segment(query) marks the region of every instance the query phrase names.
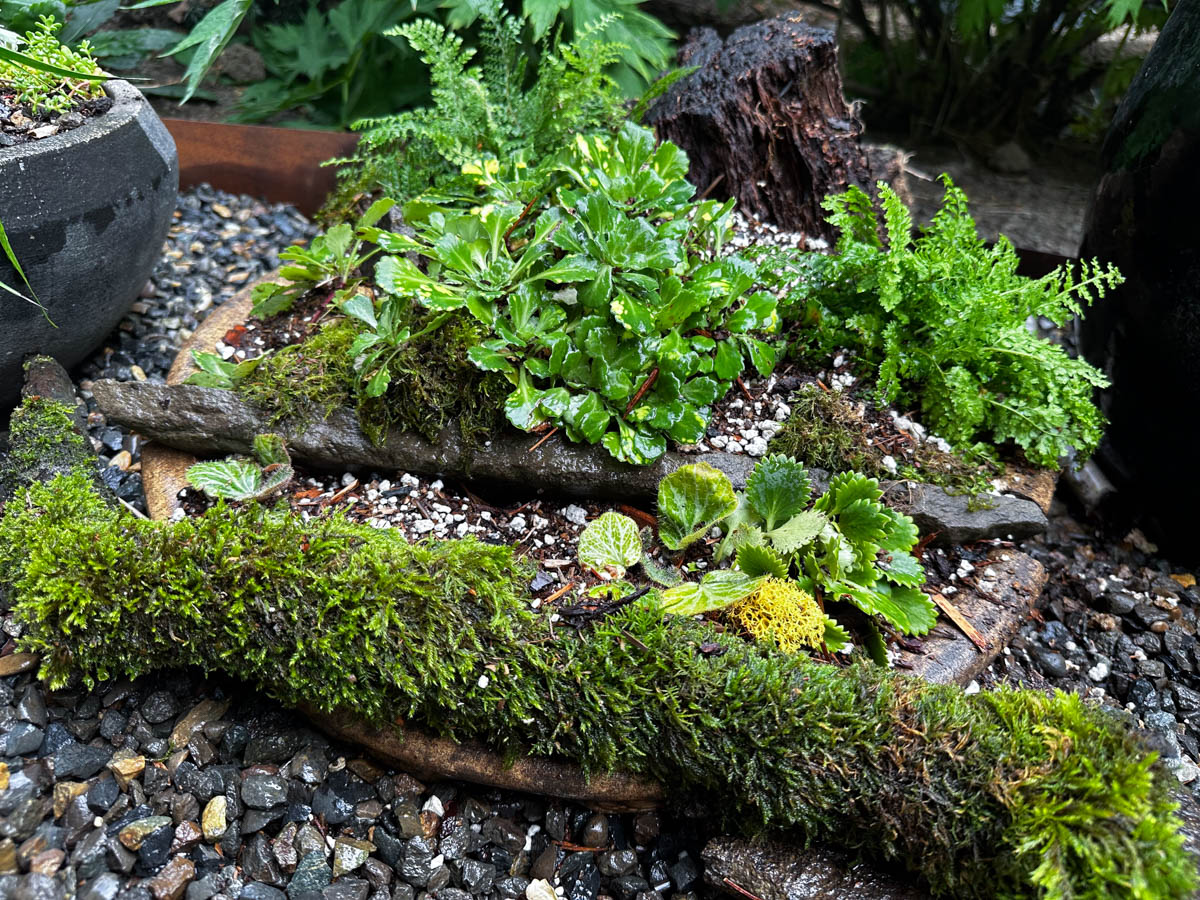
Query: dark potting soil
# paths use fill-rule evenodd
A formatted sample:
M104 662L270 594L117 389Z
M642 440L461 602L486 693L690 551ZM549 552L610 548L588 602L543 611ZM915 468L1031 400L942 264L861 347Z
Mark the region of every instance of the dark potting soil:
M112 108L113 102L108 95L75 103L67 112L55 112L43 109L34 112L29 105L18 103L15 93L0 91L0 148L40 140L82 126L88 120L102 115Z

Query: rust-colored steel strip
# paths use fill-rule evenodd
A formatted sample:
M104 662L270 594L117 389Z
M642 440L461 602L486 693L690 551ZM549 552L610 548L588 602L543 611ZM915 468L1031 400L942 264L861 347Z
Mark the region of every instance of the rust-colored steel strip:
M247 194L274 202L292 203L309 217L319 209L335 184L335 169L320 166L326 160L351 153L359 137L352 133L216 123L166 118L164 122L175 141L179 157L181 189L205 183L229 192Z

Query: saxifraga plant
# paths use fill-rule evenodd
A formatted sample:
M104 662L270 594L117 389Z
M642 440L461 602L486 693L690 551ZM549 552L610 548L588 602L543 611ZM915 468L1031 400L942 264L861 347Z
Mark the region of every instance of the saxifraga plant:
M141 521L103 503L85 474L23 487L0 519L0 584L23 627L22 649L43 654L43 675L56 685L78 670L90 681L189 664L247 679L285 702L349 711L376 722L404 721L455 739L479 739L501 753L549 755L575 761L590 772L621 768L661 780L679 793L697 793L743 828L790 828L864 854L903 863L925 878L936 895L962 898L1038 896L1055 900L1182 900L1196 885L1196 862L1185 852L1169 791L1172 778L1123 724L1076 696L1004 689L973 695L866 666L839 668L741 640L688 617L666 617L652 596L582 630L555 628L546 611L531 612L523 596L528 570L508 548L468 540L409 544L396 533L350 524L337 516L308 521L254 503L237 512L219 504L200 518L167 525Z

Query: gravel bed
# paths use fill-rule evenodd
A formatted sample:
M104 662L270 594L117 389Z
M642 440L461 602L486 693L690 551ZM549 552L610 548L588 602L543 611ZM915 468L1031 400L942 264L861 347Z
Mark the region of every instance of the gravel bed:
M1039 602L1039 618L1029 620L989 673L984 685L999 682L1072 691L1121 711L1148 733L1170 769L1200 797L1200 646L1197 642L1200 602L1195 576L1156 556L1156 550L1137 530L1127 535L1108 534L1101 523L1078 519L1057 499L1047 533L1021 547L1048 567L1049 583Z
M75 895L81 900L283 900L508 900L592 900L601 894L619 900L692 899L703 895L699 859L706 833L695 821L674 820L664 814L606 815L566 803L456 783L423 784L410 776L381 768L351 747L337 744L238 684L177 673L46 693L29 671L0 679L0 861L0 897L45 900Z
M100 458L104 480L122 499L145 511L141 482L139 439L125 428L109 425L98 411L89 390L91 380L102 378L163 383L180 347L213 308L225 302L248 283L279 266L278 253L292 243L308 241L318 229L293 208L283 205L268 205L247 196L236 196L202 186L181 194L160 261L139 298L104 345L74 373L89 410L89 435Z

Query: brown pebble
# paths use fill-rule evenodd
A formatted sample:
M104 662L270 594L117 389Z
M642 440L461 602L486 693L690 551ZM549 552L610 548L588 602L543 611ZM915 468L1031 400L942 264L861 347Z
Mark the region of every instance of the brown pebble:
M185 852L200 843L204 836L200 826L194 821L184 821L177 826L174 833L174 840L170 849L171 853Z
M30 872L49 876L55 874L61 866L66 855L62 849L50 849L41 853L30 861Z
M23 673L34 669L39 663L40 659L38 655L30 653L14 653L0 658L0 678Z
M89 788L88 783L80 782L63 781L55 784L53 791L53 813L55 819L61 818L74 798L86 792Z
M1170 624L1166 619L1161 621L1156 621L1149 626L1149 630L1154 633L1161 634L1169 630Z
M183 895L188 885L193 879L195 875L195 867L192 861L182 856L176 856L156 875L146 883L155 900L179 900Z

